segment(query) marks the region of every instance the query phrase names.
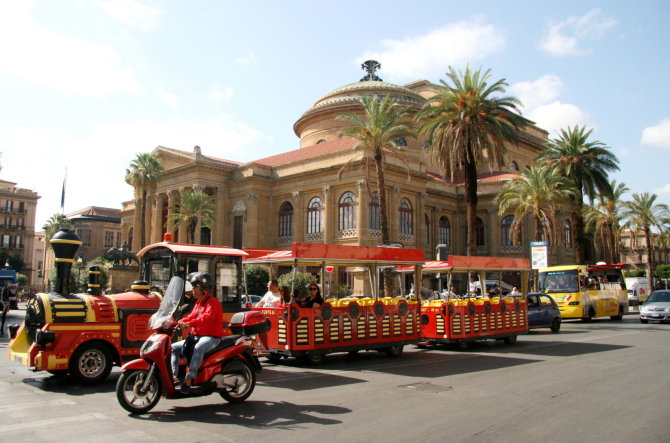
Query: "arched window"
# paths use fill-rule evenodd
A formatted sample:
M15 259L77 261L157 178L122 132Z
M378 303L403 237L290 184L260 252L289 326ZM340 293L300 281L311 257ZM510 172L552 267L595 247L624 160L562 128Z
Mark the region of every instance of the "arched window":
M564 246L567 248L573 248L572 229L571 223L569 220L565 220L564 225Z
M348 191L343 193L339 201L339 230L347 230L356 228L356 200L355 196L352 192Z
M323 229L322 224L322 210L323 208L321 199L318 197L313 197L309 202L308 206L307 229L307 234L316 233L321 233Z
M399 224L400 234L413 234L413 211L411 203L408 198L403 198L400 200L399 215Z
M374 191L371 195L369 203L369 219L368 228L372 230L380 230L380 203L379 199L378 192Z
M519 167L517 162L515 161L511 161L510 165L510 169L514 171L519 171Z
M424 241L426 245L430 245L430 223L428 215L425 214L424 217Z
M450 245L450 222L446 216L442 216L439 221L439 243L448 246Z
M279 212L279 237L286 237L292 235L292 229L293 209L292 204L286 200L281 206Z
M511 238L512 231L511 233L511 225L514 220L514 216L508 215L502 219L501 224L501 246L514 246Z
M475 223L475 229L476 245L477 247L484 246L485 244L485 234L484 223L481 218L477 217Z
M407 145L407 144L406 140L402 137L399 137L393 140L396 146L402 147L406 147Z

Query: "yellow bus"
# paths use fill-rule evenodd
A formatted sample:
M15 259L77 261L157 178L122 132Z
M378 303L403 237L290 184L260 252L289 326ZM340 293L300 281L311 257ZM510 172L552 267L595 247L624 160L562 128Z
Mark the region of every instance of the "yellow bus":
M622 272L623 264L599 264L593 265L563 265L540 269L538 283L539 290L551 294L558 304L562 319L581 319L586 322L596 317L603 317L608 316L613 320L622 320L624 314L628 312L629 305L625 282Z

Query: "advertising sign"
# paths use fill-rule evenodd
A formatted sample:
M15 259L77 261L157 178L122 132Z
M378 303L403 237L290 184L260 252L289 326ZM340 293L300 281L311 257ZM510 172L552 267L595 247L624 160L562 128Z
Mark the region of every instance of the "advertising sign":
M544 241L530 243L531 249L531 269L537 269L544 268L548 267L548 242Z

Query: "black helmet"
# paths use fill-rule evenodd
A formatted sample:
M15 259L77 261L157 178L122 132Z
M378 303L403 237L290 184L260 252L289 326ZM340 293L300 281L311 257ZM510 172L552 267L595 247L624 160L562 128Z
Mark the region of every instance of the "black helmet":
M205 272L195 272L197 273L192 273L188 275L188 280L192 286L199 285L204 289L209 290L212 285L212 278L210 274Z

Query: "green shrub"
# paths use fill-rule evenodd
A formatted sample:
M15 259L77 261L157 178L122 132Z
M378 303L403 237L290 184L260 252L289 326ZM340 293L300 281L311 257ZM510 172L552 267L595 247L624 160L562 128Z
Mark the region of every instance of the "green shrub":
M269 281L269 274L266 267L258 265L249 265L245 267L246 289L248 294L253 295L264 295L267 291L267 284Z
M291 273L288 273L281 276L278 279L280 287L285 286L299 290L298 291L301 298L307 297L308 293L307 287L311 284L317 283L317 278L313 275L309 273L301 272L296 272L295 274ZM322 295L323 297L323 290Z

